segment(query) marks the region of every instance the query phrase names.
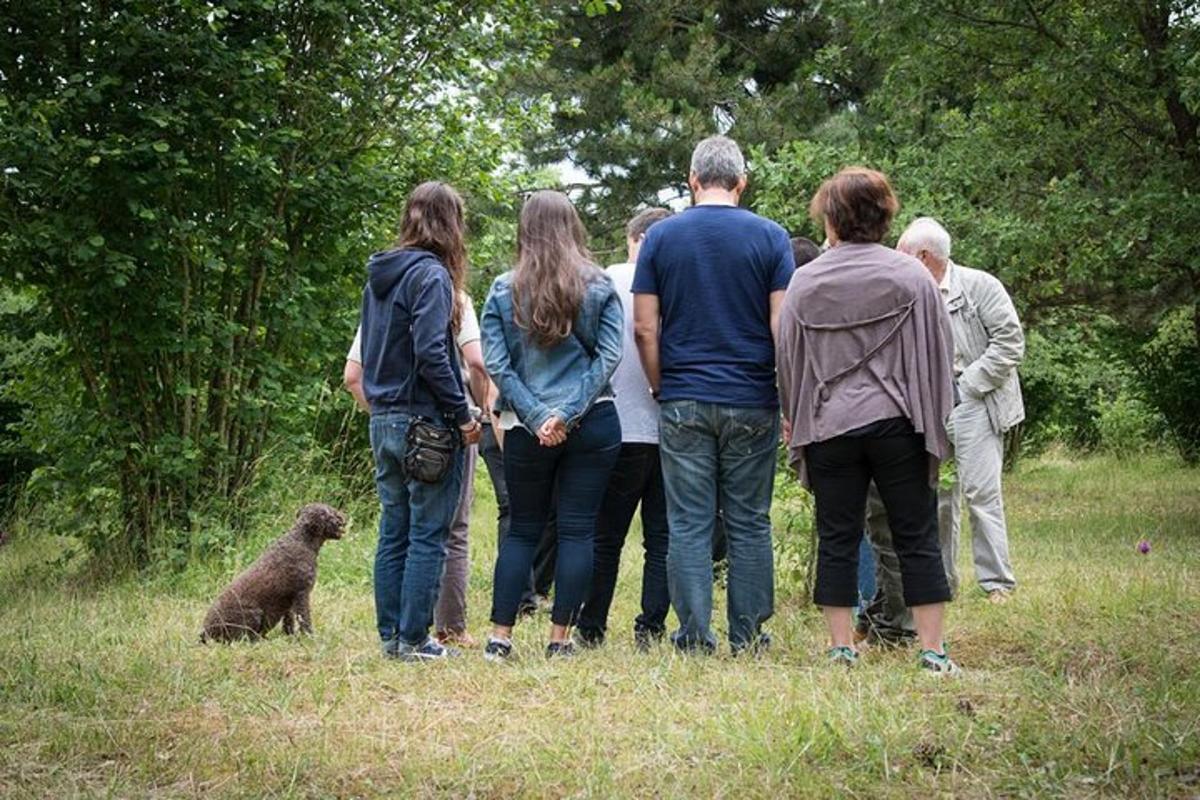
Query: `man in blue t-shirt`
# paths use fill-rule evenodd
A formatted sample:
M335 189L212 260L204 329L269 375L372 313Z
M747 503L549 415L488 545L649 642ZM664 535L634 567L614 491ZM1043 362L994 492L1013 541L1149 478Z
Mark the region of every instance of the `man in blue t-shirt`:
M642 364L652 392L661 404L661 457L669 520L668 578L671 600L681 625L671 638L680 649L716 650L716 639L711 630L713 528L719 504L725 521L729 549L728 594L729 637L734 653L770 644L761 626L773 613L773 561L769 513L780 424L775 380L774 339L778 311L795 266L789 235L778 225L737 206L746 185L745 160L735 141L718 135L700 142L693 152L689 181L695 205L650 229L640 250L632 289L635 296L635 333Z

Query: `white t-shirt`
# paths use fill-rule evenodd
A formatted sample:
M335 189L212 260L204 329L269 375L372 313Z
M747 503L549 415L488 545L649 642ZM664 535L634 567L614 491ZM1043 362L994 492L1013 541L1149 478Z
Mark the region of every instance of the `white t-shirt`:
M459 332L455 338L455 342L460 354L460 365L462 361L462 350L467 344L481 340L481 332L477 316L471 298L464 292L460 292L460 297L462 304L462 318ZM356 331L352 344L345 359L362 365L362 333L360 324ZM463 369L463 379L469 398L469 375L464 364Z
M949 299L950 289L950 280L951 272L954 267L953 263L948 261L947 266L939 286L940 291L944 302ZM953 366L954 372L956 377L962 374L968 365L966 364L963 356L956 346L954 352Z
M623 355L611 378L611 383L615 396L615 402L622 430L622 441L628 443L659 444L659 403L650 395L650 387L643 371L634 336L633 295L631 289L636 265L632 263L621 263L609 267L606 271L613 282L624 309Z

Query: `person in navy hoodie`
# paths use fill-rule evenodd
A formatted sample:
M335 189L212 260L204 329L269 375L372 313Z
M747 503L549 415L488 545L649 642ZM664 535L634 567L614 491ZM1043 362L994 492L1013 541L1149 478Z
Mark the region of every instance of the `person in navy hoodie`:
M417 418L460 430L463 443L472 444L479 440L480 426L470 413L453 340L462 318L461 294L467 269L464 204L455 190L444 182L426 182L417 187L408 198L396 247L370 256L362 303L363 392L371 411L370 436L376 467L376 483L382 508L374 570L376 617L384 655L406 661L435 660L458 654L429 636L441 574L446 541L459 493L462 474L462 449L457 450L453 466L439 483L429 484L408 478L402 466L409 424Z

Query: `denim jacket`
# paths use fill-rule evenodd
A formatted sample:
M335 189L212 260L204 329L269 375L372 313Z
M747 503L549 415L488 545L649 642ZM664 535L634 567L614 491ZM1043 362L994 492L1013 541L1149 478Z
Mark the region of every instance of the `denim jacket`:
M569 429L573 429L598 399L612 393L608 382L622 356L623 308L610 278L598 269L593 279L589 281L570 336L550 348L543 348L533 343L528 334L517 326L514 317L511 272L499 276L492 285L481 316L481 329L486 369L500 391L496 409L513 411L528 430L535 432L552 416L559 416Z

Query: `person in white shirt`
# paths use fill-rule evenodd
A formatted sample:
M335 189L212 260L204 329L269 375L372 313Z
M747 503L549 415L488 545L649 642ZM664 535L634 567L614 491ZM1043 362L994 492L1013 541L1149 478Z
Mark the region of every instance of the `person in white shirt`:
M654 207L637 214L626 226L628 261L606 269L624 306L625 328L622 358L611 379L622 435L621 449L606 491L597 525L592 589L577 622L576 639L585 646L598 646L604 640L619 567L621 552L634 514L640 503L645 555L642 580L641 613L634 622L635 641L642 650L665 635L665 622L670 606L667 577L668 530L665 493L659 455L659 405L652 395L639 361L633 326L633 296L631 290L638 253L647 231L654 224L673 215L671 211Z
M434 612L434 624L437 638L441 643L469 647L474 646L474 641L467 631L466 616L466 591L469 568L468 532L473 495L473 483L479 446L472 444L464 448L463 477L460 494L447 541L443 573ZM489 380L483 363L480 328L471 298L464 292L460 295L463 309L462 321L455 340L463 367L471 401L477 407L483 407L488 396ZM345 386L363 412L370 410L362 388L361 328L358 328L347 356L343 375Z

